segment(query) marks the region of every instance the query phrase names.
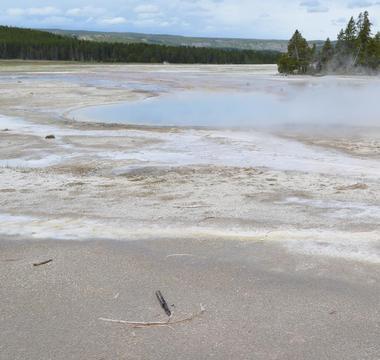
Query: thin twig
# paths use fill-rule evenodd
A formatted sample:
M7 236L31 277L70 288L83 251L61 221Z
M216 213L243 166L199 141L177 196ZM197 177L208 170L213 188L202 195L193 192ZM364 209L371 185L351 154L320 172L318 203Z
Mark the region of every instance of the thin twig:
M7 262L14 262L19 261L22 259L12 258L10 259L4 259L0 261Z
M50 260L42 261L44 262L35 263L32 265L36 267L39 266L47 264L53 261L53 259L48 259Z
M205 208L210 207L207 205L187 205L189 206L183 205L185 206L174 206L175 208L182 209L190 209Z
M212 216L208 217L206 217L198 222L201 223L206 221L211 220L213 220L217 218L213 216Z
M195 255L189 254L169 254L171 255L167 255L166 258L177 257L192 257Z
M142 322L130 321L113 319L103 318L99 318L99 320L107 322L122 324L131 326L134 328L158 327L165 327L165 326L169 327L172 325L174 325L190 321L202 315L205 311L205 309L201 303L200 306L200 311L188 317L181 319L176 320L172 320L172 318L170 318L166 321L150 322Z
M172 314L170 309L166 301L161 292L161 291L157 290L155 294L161 306L165 312L167 316L171 317Z

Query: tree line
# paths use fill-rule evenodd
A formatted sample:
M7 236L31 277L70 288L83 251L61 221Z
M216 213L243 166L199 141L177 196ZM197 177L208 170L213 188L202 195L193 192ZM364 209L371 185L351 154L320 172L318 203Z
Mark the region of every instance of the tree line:
M280 52L270 51L240 50L232 49L217 49L194 47L156 45L136 43L129 44L89 41L67 36L63 36L37 30L0 26L0 59L48 60L78 61L93 62L138 63L161 63L165 62L172 63L195 64L275 64L280 56Z
M358 16L357 21L352 16L345 29L341 30L337 37L337 40L334 44L328 37L322 48L318 50L315 45L311 47L301 33L297 30L289 41L287 53L282 55L279 59L278 65L280 73L294 74L319 73L378 73L380 69L380 31L374 37L372 34L372 24L369 17L369 13L366 11Z

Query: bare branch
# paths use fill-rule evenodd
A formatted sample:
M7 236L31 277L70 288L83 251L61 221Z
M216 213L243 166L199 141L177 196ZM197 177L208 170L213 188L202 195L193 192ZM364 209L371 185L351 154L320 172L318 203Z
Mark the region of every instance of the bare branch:
M191 321L196 318L202 315L205 311L206 310L202 304L200 304L200 311L189 316L181 319L176 320L172 320L172 317L165 321L159 322L161 321L155 322L142 322L122 320L103 318L99 318L99 320L106 322L128 325L134 328L158 327L163 327L167 326L168 327L182 323Z
M34 263L33 266L35 267L48 264L49 263L53 261L53 259L51 259L37 263Z

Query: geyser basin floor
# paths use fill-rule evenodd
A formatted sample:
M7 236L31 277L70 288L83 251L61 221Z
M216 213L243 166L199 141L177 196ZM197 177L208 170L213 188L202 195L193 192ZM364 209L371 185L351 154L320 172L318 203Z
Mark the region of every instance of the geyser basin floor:
M282 128L287 122L286 116L302 123L303 116L296 118L291 110L282 117L282 106L302 109L315 98L325 101L333 94L339 94L338 98L365 95L378 86L378 81L361 78L288 78L267 75L267 69L251 67L177 67L116 66L103 67L73 67L69 77L65 68L49 73L42 71L24 76L20 73L8 74L0 79L3 83L2 112L8 116L0 116L0 128L10 130L0 132L1 196L1 215L4 221L3 234L40 238L105 238L126 239L149 237L151 233L174 236L185 229L192 234L203 234L241 239L260 237L268 232L281 231L284 245L296 238L311 245L298 247L296 251L359 259L376 262L380 254L375 240L378 231L377 216L351 216L359 211L366 214L379 207L378 200L380 168L374 145L379 132L374 130L354 143L358 150L371 143L368 158L357 157L319 146L312 146L305 134ZM132 109L146 123L170 125L167 115L177 124L216 126L216 118L224 117L225 125L231 126L235 120L241 126L243 117L254 129L233 131L225 129L134 128L116 125L64 122L61 115L71 108L130 99L128 104L106 106L96 121L125 122L130 120L118 117ZM158 86L154 92L133 88L132 83ZM339 210L339 217L327 206L328 212L322 205L333 203ZM329 246L322 249L321 238L314 235L319 229ZM361 234L353 246L350 241L351 230ZM339 240L335 249L331 229L337 230ZM352 133L348 130L343 139L352 146ZM170 89L170 94L156 93L159 87ZM332 116L324 124L336 123L340 118ZM321 113L309 111L309 121ZM98 108L85 108L83 112L98 112ZM47 134L55 134L54 141L44 139ZM363 252L356 249L362 236ZM267 119L264 130L258 119ZM26 216L27 221L20 222L18 216ZM340 130L329 127L329 134ZM347 247L341 247L341 241L347 241ZM309 206L319 201L321 207ZM78 221L84 225L76 231ZM189 116L189 107L196 111ZM362 117L363 123L372 117ZM322 133L319 139L329 139ZM298 202L286 201L295 197ZM304 120L303 127L311 124Z
M378 81L364 78L284 78L274 75L275 67L193 66L103 66L6 64L7 73L0 77L0 238L0 358L37 360L91 358L166 359L188 359L213 357L223 359L322 359L376 359L380 358L378 301L380 297L379 158L380 131L375 127L330 127L338 118L321 119L323 126L311 132L311 126L284 128L274 121L271 129L255 128L250 130L157 128L74 122L64 116L73 109L116 102L137 101L159 96L170 98L179 93L237 93L247 96L254 94L288 105L325 99L319 95L349 94L357 87L357 97L364 96ZM144 320L159 319L154 292L161 289L178 314L193 312L201 302L208 308L205 317L172 330L162 329L140 332L99 322L98 317ZM46 267L32 268L31 263L54 258ZM371 111L359 121L371 126ZM311 106L308 119L321 114ZM44 139L51 133L56 139Z

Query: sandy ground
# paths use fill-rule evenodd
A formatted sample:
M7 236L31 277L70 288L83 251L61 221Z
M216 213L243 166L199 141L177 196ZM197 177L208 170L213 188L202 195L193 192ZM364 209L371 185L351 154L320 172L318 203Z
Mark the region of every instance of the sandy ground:
M321 79L277 77L274 67L222 66L149 66L40 64L4 62L0 68L0 246L1 307L0 357L7 359L148 359L152 358L293 359L380 359L379 269L380 257L379 227L380 211L379 157L380 131L375 127L324 129L238 130L155 128L73 122L71 110L87 106L142 99L178 91L263 91L284 96L289 87L303 89L307 86L320 86ZM160 288L175 305L179 315L197 311L200 302L208 308L203 317L171 329L134 329L98 321L101 316L133 320L157 319L161 312L153 292ZM370 81L364 78L343 78L335 81L355 84ZM34 269L31 263L53 257L53 263ZM44 139L52 133L56 139Z
M218 239L183 239L127 242L59 242L55 241L29 242L18 242L14 239L1 243L0 272L1 318L0 348L3 359L248 359L379 359L379 267L345 261L329 261L321 257L296 256L284 253L279 247L263 243L222 241ZM190 322L167 328L134 329L124 325L101 322L98 317L138 321L164 321L166 316L160 308L154 293L160 288L174 312L174 319L198 312L201 302L206 309L204 314ZM53 257L54 263L33 269L32 263Z

